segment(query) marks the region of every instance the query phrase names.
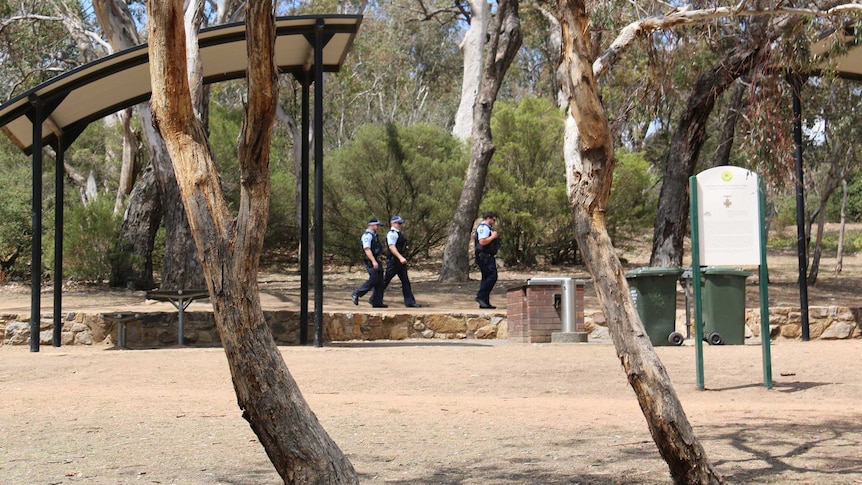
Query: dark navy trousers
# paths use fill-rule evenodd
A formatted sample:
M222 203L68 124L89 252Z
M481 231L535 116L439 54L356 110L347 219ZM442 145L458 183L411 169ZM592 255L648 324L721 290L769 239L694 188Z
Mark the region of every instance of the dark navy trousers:
M479 289L476 297L480 302L490 303L490 294L496 283L498 275L495 257L484 253L477 254L475 260L481 272L481 280Z
M373 292L368 302L372 305L381 305L383 301L384 283L384 272L382 267L382 263L378 263L378 269L374 269L371 263L367 262L364 264L369 275L369 279L356 289L354 292L358 297L362 297L370 291Z
M404 302L407 307L417 303L414 296L412 290L408 275L408 267L392 256L387 259L387 264L383 286L384 289L387 288L392 279L397 275L401 282Z

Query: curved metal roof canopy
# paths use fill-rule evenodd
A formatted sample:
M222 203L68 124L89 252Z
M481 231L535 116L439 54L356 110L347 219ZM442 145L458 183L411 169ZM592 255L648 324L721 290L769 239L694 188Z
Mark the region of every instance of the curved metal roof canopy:
M27 154L31 153L33 144L33 125L34 109L30 98L39 98L49 114L43 123L43 144L51 144L59 136L65 134L67 144L79 134L90 123L105 116L149 99L151 92L148 52L148 45L142 44L85 65L43 83L0 106L0 126L8 137ZM276 19L276 64L283 73L298 73L310 71L314 64L314 37L317 24L321 21L324 40L322 69L325 73L339 71L357 33L362 17L351 15L320 15L316 16L283 17ZM203 29L198 36L205 84L244 77L247 63L244 22Z
M841 31L832 31L810 47L810 51L815 61L821 61L826 68L833 70L838 77L856 81L862 81L862 45L856 44L855 27L849 27ZM847 47L846 51L835 55L830 51L837 42Z
M148 46L143 44L87 64L43 83L0 106L0 128L23 151L33 157L32 263L30 343L31 351L38 352L40 343L42 246L42 146L53 145L57 154L57 165L62 166L65 148L73 142L91 122L149 99L151 95ZM302 228L309 227L309 206L308 195L309 155L308 144L310 83L315 85L314 107L315 211L315 247L322 248L323 138L323 90L322 73L339 71L352 45L362 19L361 15L310 15L276 18L275 62L281 73L293 73L302 85L302 214ZM245 23L234 23L202 30L198 35L205 84L244 77L247 65ZM53 345L58 348L61 344L63 204L57 203L55 220ZM306 343L308 304L308 231L301 231L301 280L300 341ZM322 347L322 291L315 293L315 344ZM315 288L322 288L322 249L315 251ZM56 170L56 200L63 200L63 170Z

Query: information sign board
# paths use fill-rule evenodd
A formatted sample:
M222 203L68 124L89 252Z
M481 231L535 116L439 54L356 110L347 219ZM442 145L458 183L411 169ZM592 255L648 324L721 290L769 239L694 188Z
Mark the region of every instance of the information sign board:
M699 229L699 250L700 264L706 266L731 265L757 265L761 264L760 217L757 174L741 167L729 166L719 166L702 172L696 176Z

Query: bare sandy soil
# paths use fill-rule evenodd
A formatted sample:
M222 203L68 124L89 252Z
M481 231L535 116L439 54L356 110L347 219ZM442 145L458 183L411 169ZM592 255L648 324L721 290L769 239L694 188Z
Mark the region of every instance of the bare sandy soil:
M471 341L353 342L281 349L290 370L319 419L368 484L669 484L667 467L659 455L612 345L605 341L582 344L523 344ZM237 407L226 359L221 349L175 348L127 351L105 346L51 348L32 354L27 346L0 346L0 484L140 483L203 484L273 484L281 482ZM719 472L731 483L862 484L862 412L862 383L857 372L862 341L781 341L772 344L773 390L763 387L763 355L760 345L704 347L705 391L697 390L694 346L657 348L698 438ZM472 299L478 284L440 285L433 271L413 268L412 277L421 309L404 309L397 284L387 292L388 311L453 311L476 308ZM810 305L862 306L862 256L847 257L841 277L832 275L826 259L819 285L809 288ZM172 309L167 303L143 302L143 293L70 286L66 291L64 310L103 311L142 306L158 311ZM799 305L794 254L770 254L770 304ZM265 308L297 308L299 289L296 273L277 270L261 275L261 293ZM358 268L342 269L325 274L326 311L355 310L348 292L364 278ZM0 290L0 313L29 310L29 288L9 284ZM493 299L504 313L505 289L536 274L504 270ZM757 306L757 286L751 277L747 293L750 306ZM586 278L583 268L567 268L555 273ZM587 308L599 308L591 285L587 286ZM51 309L50 292L43 294L43 312ZM190 310L206 310L207 302L194 302ZM357 310L371 309L364 301Z
M355 466L365 484L669 484L669 478L611 344L527 344L409 341L405 342L359 342L281 349L289 368L321 422ZM224 354L218 349L111 350L104 347L49 347L33 354L24 347L0 346L0 393L4 405L0 418L0 482L5 484L136 483L209 484L273 484L281 482L237 407ZM706 391L697 390L693 346L657 348L696 433L719 472L731 483L862 484L862 415L859 410L862 387L857 371L862 341L779 342L772 347L773 390L763 387L761 348L757 345L704 347Z

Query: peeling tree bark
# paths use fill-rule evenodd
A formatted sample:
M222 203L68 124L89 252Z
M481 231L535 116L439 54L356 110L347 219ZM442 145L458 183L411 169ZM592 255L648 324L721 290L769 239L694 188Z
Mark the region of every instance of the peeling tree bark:
M563 46L560 62L565 68L563 89L568 100L565 145L568 193L573 215L576 237L588 270L594 279L597 293L608 321L610 333L620 360L641 407L654 440L669 469L675 483L722 483L694 434L664 367L656 354L642 325L630 296L622 267L608 235L605 223L605 210L610 191L615 161L609 125L598 96L598 91L590 60L591 47L585 5L580 0L557 0L557 13L561 23Z
M261 1L247 3L248 99L239 140L238 155L241 173L241 191L237 217L231 215L210 153L203 126L194 114L186 71L184 35L182 24L182 0L148 0L150 69L153 86L152 109L156 123L170 153L213 305L216 324L226 353L239 406L285 483L346 484L358 483L358 477L352 465L322 427L304 399L277 348L265 321L260 302L257 275L270 202L269 150L278 97L274 58L275 28L273 3Z

